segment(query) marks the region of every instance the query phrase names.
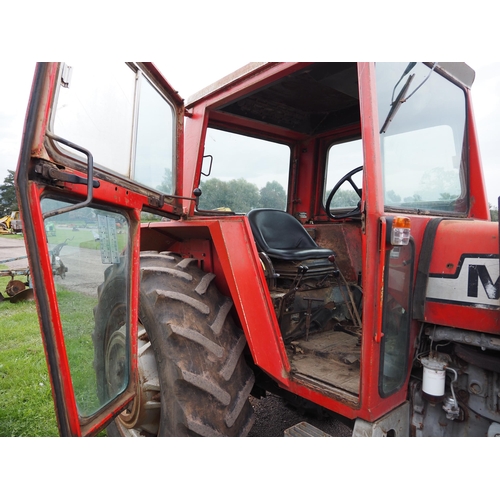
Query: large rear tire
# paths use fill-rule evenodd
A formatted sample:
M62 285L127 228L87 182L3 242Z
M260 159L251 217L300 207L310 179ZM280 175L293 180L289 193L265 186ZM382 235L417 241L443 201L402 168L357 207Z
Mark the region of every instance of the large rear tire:
M195 259L185 259L173 253L143 252L141 256L141 279L139 309L139 365L140 383L134 402L108 426L108 435L140 436L145 435L172 436L245 436L250 430L254 420L253 411L248 398L254 383L254 375L243 358L247 339L231 318L232 301L220 294L213 282L215 275L202 272ZM117 317L123 317L123 304L110 305L112 293L106 282L118 279L118 266L107 273L105 282L99 289L99 304L95 310L96 328L94 339L96 346L96 369L102 388L101 392L103 396L117 377L115 372L121 369L125 355L124 329ZM99 355L106 366L99 369ZM121 315L112 311L122 311Z

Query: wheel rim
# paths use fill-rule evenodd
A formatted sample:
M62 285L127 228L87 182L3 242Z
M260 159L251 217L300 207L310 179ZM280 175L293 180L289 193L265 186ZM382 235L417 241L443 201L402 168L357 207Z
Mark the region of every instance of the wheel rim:
M122 435L131 437L154 436L158 434L161 412L159 378L153 350L144 327L139 323L138 328L138 361L139 381L134 399L114 421ZM126 365L125 326L111 334L106 351L106 383L110 394L116 394L121 391L123 383L122 374Z

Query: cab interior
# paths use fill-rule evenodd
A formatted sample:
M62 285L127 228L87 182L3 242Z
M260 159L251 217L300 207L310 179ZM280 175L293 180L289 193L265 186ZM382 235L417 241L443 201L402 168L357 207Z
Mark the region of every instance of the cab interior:
M343 398L356 402L359 395L362 320L361 227L359 212L353 215L360 200L362 184L362 172L357 172L356 189L347 206L325 209L325 202L332 187L355 169L362 170L358 81L356 63L314 63L210 111L208 127L218 132L236 134L284 145L289 148L288 178L286 187L286 204L282 207L253 207L247 212L292 369L292 376L303 383L323 387L324 391L341 392ZM204 151L210 158L210 168L201 173L209 180L217 177L221 153L207 154L210 138L208 133ZM199 213L234 213L232 207L207 206L200 203ZM335 155L331 152L337 147L349 149L346 154ZM339 192L345 188L353 190L349 179L339 185ZM257 148L251 149L241 156L257 154ZM202 183L200 201L207 193ZM357 151L357 156L351 154L352 145Z

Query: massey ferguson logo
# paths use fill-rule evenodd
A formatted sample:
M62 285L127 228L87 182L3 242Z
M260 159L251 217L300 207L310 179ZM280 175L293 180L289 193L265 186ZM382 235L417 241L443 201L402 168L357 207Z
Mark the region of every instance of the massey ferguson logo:
M469 264L468 269L468 297L479 297L479 286L481 284L488 299L497 300L499 299L499 287L500 279L497 265L496 274L497 277L494 283L487 266L483 264Z
M431 301L448 302L487 308L500 308L500 283L499 260L497 255L469 255L462 255L456 271L453 275L429 275L426 298Z

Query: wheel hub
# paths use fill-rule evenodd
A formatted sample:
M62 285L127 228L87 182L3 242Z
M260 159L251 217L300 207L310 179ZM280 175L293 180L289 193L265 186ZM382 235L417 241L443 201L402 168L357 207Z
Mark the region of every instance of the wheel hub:
M155 359L151 344L143 326L138 324L138 362L139 380L135 397L127 407L114 421L122 434L130 436L158 435L160 416L160 392L159 381ZM111 335L106 354L106 378L110 394L117 394L120 390L120 381L123 381L123 375L126 361L125 337L124 326Z

